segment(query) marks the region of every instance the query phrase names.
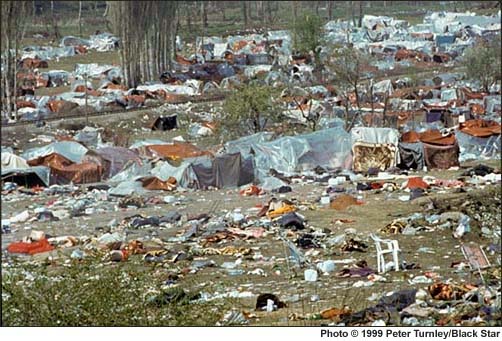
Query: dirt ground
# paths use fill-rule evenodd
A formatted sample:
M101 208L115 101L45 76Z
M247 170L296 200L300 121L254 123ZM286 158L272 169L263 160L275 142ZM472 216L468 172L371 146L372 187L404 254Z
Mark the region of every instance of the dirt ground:
M183 278L184 285L194 291L203 291L211 295L227 292L249 292L251 297L233 299L233 303L236 309L252 311L259 293L273 293L283 300L292 300L287 307L273 312L255 312L257 317L251 320L251 325L316 325L330 322L317 320L292 320L291 315L304 316L317 313L327 308L348 306L353 312L376 304L369 298L375 294L382 295L389 292L409 288L425 289L430 284L411 284L407 281L430 270L437 273L443 281L451 279L456 283L476 283L480 279L468 270L458 271L450 267L453 262L465 261L459 246L463 243L475 243L486 246L495 241L481 237L480 230L473 230L460 241L452 237L452 229L420 232L413 236L398 234L389 237L398 240L401 251L401 256L406 262L419 264L421 269L384 273L384 282L376 282L370 287L353 288L353 283L366 278L340 278L333 275L320 275L317 282L305 282L302 270L286 262L287 254L284 244L274 232L257 239L225 241L209 246L219 248L229 245L252 248L254 254L260 253L264 256L255 260L252 255L244 256L241 268L246 272L262 268L264 276L247 274L231 276L220 265L224 262L234 262L237 257L217 255L205 256L199 259L212 259L217 267L205 268L194 274L188 273ZM397 217L405 217L417 212L424 212L424 206L433 199L438 202L454 202L456 198L476 197L491 202L497 199L500 206L500 184L487 186L483 189L470 189L464 193L456 193L452 190L442 191L433 190L429 195L409 202L402 202L397 199L398 191L391 195L369 191L363 193L363 205L353 206L344 211L336 211L327 207L321 207L317 200L325 190L326 185L301 183L292 185L293 192L277 195L282 198L301 203L299 213L305 216L308 228L328 232L328 237L341 235L349 228L355 230L357 239L365 241L369 247L367 252L342 252L338 246L317 249L303 250L312 264L321 260L348 261L336 264L336 271L351 266L355 261L366 260L370 268L376 269L376 251L369 237L370 233L375 232L382 236L378 231ZM41 230L51 235L96 236L102 235L109 221L139 214L146 215L161 215L170 210L177 210L182 216L208 212L212 216L220 216L239 207L245 215L257 211L247 211L267 202L273 195L269 194L258 197L241 197L236 190L217 190L213 191L191 191L183 193L166 193L152 192L151 196L161 198L166 194L184 198L183 204L179 205L161 203L138 209L124 209L46 223L33 222L20 224L13 229L13 234L2 234L2 251L11 242L28 235L31 230ZM9 196L2 196L2 219L24 210L47 205L55 197L35 196L17 201L9 201ZM140 238L146 240L156 237L164 241L184 231L183 227L165 229L154 227L129 231L128 240ZM167 243L169 251L188 250L198 244L196 240L184 243ZM426 174L446 179L455 179L462 170ZM191 264L189 260L167 265L166 271L179 271ZM131 256L129 266L146 266L140 256ZM491 264L500 264L500 255L487 254ZM352 219L354 223L335 224L336 219ZM419 252L418 248L430 248L430 253ZM290 232L287 239L294 240L295 232ZM72 249L64 250L67 257Z

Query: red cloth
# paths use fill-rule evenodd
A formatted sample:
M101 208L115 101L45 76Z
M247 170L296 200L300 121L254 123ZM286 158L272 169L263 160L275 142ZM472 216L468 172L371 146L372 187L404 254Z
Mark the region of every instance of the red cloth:
M9 253L21 253L33 255L39 253L41 253L53 250L54 248L48 241L47 239L42 239L42 240L30 243L20 242L15 242L10 244L7 249Z
M429 185L420 177L413 177L408 179L407 188L412 189L420 188L421 189L428 189L429 187Z

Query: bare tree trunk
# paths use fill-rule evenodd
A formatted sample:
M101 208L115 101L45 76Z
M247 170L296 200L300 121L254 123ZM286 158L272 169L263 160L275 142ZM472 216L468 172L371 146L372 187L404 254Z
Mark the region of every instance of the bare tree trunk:
M79 11L78 15L79 29L79 35L81 38L82 34L82 1L79 1Z
M384 100L384 107L382 121L382 126L385 127L386 125L386 115L388 107L388 102L389 98L388 94L386 94Z
M353 3L355 2L351 1L350 0L350 5L351 15L354 28L355 27L357 23L356 22L355 13Z
M315 12L318 17L319 15L319 13L320 1L316 1L315 4Z
M248 6L247 1L242 1L242 10L244 25L247 28L249 26L248 13Z
M202 21L202 25L205 31L208 25L207 8L206 4L207 5L206 1L201 1L201 5Z
M363 11L363 6L364 2L363 1L359 1L359 20L358 27L362 27Z
M224 1L220 1L220 8L222 15L222 21L226 21L226 2Z
M18 83L17 85L17 64L18 57L17 59L18 53L18 38L19 40L18 31L19 28L17 24L15 27L15 31L14 50L15 50L14 55L13 67L14 67L13 73L14 79L14 97L13 102L14 118L17 122L18 119L17 102L18 93L17 90Z
M328 19L330 22L333 18L333 1L329 0L327 5L328 15Z
M294 19L297 19L298 13L298 11L299 1L293 1L293 13Z

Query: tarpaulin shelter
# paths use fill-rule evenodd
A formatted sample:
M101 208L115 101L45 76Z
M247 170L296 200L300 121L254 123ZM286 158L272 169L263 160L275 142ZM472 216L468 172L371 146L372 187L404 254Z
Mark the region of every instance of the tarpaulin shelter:
M88 149L81 144L76 142L70 141L64 141L60 142L55 142L45 146L41 147L31 148L24 152L21 156L25 159L29 161L34 159L56 153L73 162L78 163L82 160L83 156L87 153Z
M57 153L51 153L51 154L39 157L28 161L28 164L32 166L39 166L41 165L49 167L51 171L50 178L50 182L54 184L63 184L71 182L76 183L88 183L101 181L103 170L101 166L95 163L87 162L75 163L61 155Z
M149 176L138 179L142 184L143 187L149 190L157 190L172 191L177 188L176 187L176 179L172 176L168 178L168 179L164 181L154 176Z
M355 127L351 131L353 166L354 171L362 172L366 171L370 168L376 168L382 170L396 166L400 161L398 150L399 134L396 129L388 128Z
M459 128L456 134L460 150L460 154L459 159L461 162L472 159L489 158L500 158L501 148L501 125L497 122L481 120L469 120L463 123L460 123Z
M451 167L459 166L459 146L454 134L443 134L438 130L429 130L420 134L420 140L423 144L424 148L424 157L426 166L430 169L447 169Z
M189 143L172 143L174 144L151 145L145 146L138 149L140 155L148 157L157 157L176 160L187 158L195 157L205 155L211 155L210 152L201 150L195 146Z
M196 188L201 189L206 189L210 187L220 188L237 187L251 183L254 179L254 168L253 161L251 157L244 158L240 153L236 153L232 154L226 154L211 158L199 158L193 161L191 166L196 178Z
M105 170L104 171L104 176L108 178L114 176L124 169L125 165L131 162L142 164L143 162L137 153L129 149L121 147L105 147L94 150L103 160L107 161Z
M32 187L36 185L49 186L49 178L50 170L46 167L30 167L26 160L10 152L2 151L1 156L1 175L2 181L7 181L14 182L21 186Z
M250 155L254 155L255 169L255 176L258 180L263 181L268 178L269 170L272 169L282 173L291 174L298 171L306 170L310 170L318 166L334 168L340 167L345 168L350 167L350 154L351 146L350 135L341 127L336 127L319 131L312 133L303 135L282 137L273 141L263 142L267 135L258 135L229 142L225 145L225 149L230 152L240 151L244 156Z
M159 130L163 131L170 130L177 128L177 116L178 115L174 114L173 115L165 116L160 116L153 119L148 125L148 127L152 130Z

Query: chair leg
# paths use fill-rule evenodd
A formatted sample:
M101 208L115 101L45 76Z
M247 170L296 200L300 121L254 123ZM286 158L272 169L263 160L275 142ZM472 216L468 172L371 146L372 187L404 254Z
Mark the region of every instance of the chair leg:
M393 255L394 263L394 267L395 271L399 271L398 253L398 251L396 250L394 250Z

